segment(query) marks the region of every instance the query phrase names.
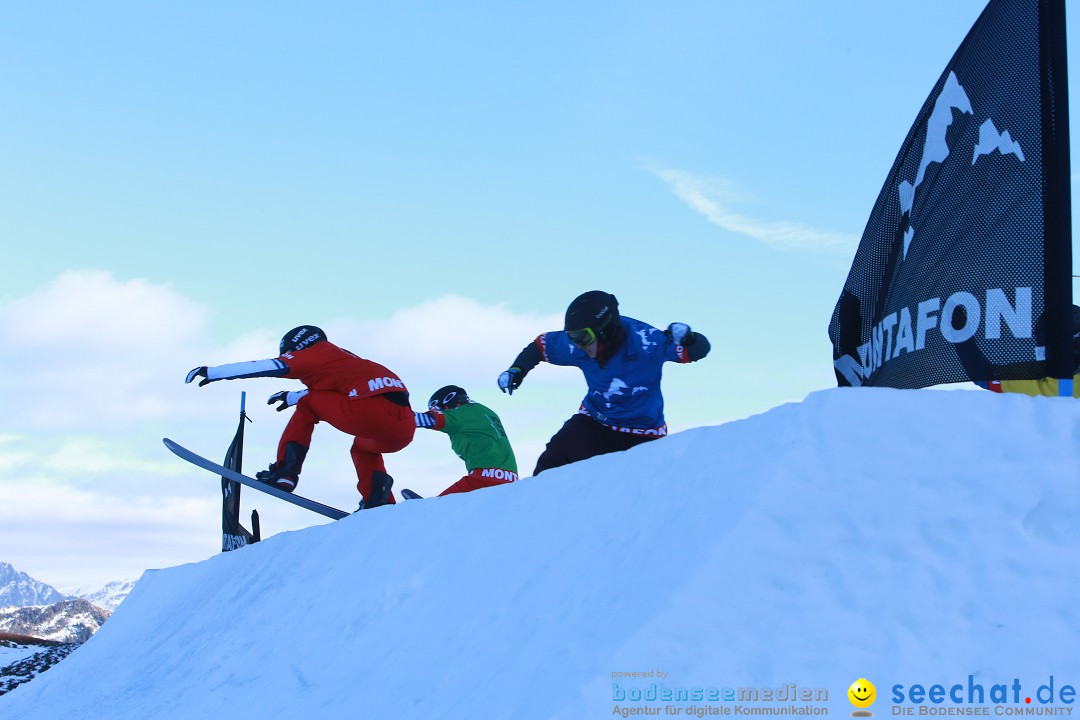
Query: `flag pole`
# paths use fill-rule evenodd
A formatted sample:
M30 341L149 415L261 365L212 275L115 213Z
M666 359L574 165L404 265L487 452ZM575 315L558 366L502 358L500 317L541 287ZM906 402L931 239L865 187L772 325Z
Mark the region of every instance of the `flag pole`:
M257 526L253 532L246 530L239 522L240 494L241 484L222 476L221 480L222 500L222 552L227 552L257 541L261 538ZM241 397L239 423L226 455L224 466L237 472L242 472L242 465L244 438L244 424L251 421L246 415L246 392L242 392ZM252 517L253 526L258 525L257 513L253 510Z
M1043 326L1046 333L1047 376L1058 379L1059 395L1072 397L1075 360L1072 350L1072 259L1070 157L1065 0L1039 0L1039 28L1043 187L1045 304Z

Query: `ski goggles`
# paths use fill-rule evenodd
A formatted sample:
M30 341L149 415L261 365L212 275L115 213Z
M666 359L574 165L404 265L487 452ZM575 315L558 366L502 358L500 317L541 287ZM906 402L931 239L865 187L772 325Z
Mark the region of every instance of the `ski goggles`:
M567 331L567 335L570 341L575 345L582 348L587 347L597 341L597 337L592 328L585 328L577 330Z

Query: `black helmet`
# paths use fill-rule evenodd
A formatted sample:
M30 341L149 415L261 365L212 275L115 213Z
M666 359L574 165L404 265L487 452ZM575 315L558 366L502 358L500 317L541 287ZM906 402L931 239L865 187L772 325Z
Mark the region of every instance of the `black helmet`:
M436 391L431 397L428 404L429 409L446 410L471 402L465 390L458 386L452 385L448 385Z
M283 336L280 342L279 350L280 354L301 350L323 341L327 339L324 331L313 325L305 325L294 328Z
M570 336L571 341L583 347L589 345L594 340L610 342L618 337L621 326L619 322L618 302L614 295L601 291L589 291L575 298L568 307L566 312L564 329Z

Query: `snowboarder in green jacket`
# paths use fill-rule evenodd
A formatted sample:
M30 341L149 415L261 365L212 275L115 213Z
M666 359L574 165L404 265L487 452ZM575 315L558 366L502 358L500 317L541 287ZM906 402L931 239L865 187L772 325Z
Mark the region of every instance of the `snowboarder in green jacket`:
M435 392L430 398L427 411L415 414L417 427L445 432L450 437L452 450L465 462L468 473L442 492L441 496L509 483L518 480L516 458L500 419L496 413L487 407L470 399L463 387L448 385Z

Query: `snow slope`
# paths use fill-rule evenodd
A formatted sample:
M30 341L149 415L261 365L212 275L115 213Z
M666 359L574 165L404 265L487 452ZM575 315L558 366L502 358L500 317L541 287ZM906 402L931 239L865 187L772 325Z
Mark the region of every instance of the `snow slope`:
M740 714L748 708L848 715L847 687L862 677L876 684L878 717L929 707L907 695L914 685L961 688L937 710L984 701L989 713L1073 708L1063 687L1080 685L1078 591L1080 587L1080 403L970 392L837 389L741 421L683 432L622 454L600 457L506 487L373 510L335 523L278 535L249 548L193 564L147 573L104 628L57 667L0 698L0 718L252 718L604 718L637 712L669 715ZM1017 680L1016 702L991 703L994 686ZM760 689L758 702L725 699L727 688ZM1042 703L1051 675L1055 702Z

